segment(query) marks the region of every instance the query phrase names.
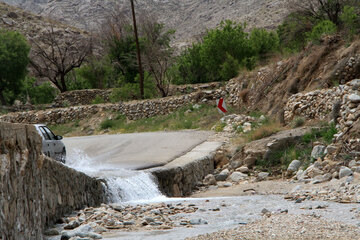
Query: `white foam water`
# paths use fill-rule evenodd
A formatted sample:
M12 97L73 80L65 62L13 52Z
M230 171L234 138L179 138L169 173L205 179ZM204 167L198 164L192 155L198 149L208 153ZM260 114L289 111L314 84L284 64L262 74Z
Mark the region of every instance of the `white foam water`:
M153 175L145 170L143 171L137 171L117 168L100 164L88 156L82 151L77 149L68 153L66 165L70 167L94 177L98 177L104 179L106 182L108 201L112 203L145 201L158 201L166 198L159 190L156 180Z

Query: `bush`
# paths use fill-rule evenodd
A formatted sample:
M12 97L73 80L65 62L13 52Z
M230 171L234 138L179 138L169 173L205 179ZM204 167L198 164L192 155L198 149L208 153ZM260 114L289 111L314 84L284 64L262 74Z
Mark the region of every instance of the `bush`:
M269 52L278 50L279 46L279 38L277 34L273 32L270 32L266 31L268 30L255 28L251 31L249 41L250 39L250 44L256 56L257 55L261 55L265 54Z
M76 73L76 79L78 79L78 82L87 83L82 85L88 88L99 89L114 87L115 83L113 80L114 78L114 71L108 59L104 58L99 60L93 59L85 65L75 71Z
M221 66L220 75L222 79L228 80L238 75L239 64L238 60L233 57L229 54L227 52L225 61Z
M107 129L111 128L115 126L115 122L113 120L108 119L104 120L104 121L100 123L100 129L104 130Z
M277 50L279 45L279 41L276 33L272 33L262 29L255 29L249 34L244 31L245 25L236 23L228 20L220 23L220 27L208 31L202 42L194 44L179 57L175 68L179 76L175 78L177 84L192 83L200 83L218 81L225 81L237 75L238 68L242 66L250 69L254 68L259 57L271 51Z
M91 103L94 104L98 104L105 103L105 101L100 95L96 95L95 99L93 99Z
M26 103L28 97L30 98L30 102L35 105L40 104L48 104L53 102L55 98L58 93L58 90L52 86L49 82L42 83L41 85L37 86L35 84L36 80L37 79L33 78L26 77L24 87L20 96L21 100Z
M344 6L342 14L340 15L340 19L341 21L348 33L348 36L351 40L355 34L356 34L360 27L360 20L359 16L356 12L355 8L353 7L348 6Z
M292 125L293 128L295 128L303 126L305 122L305 119L301 117L298 117L294 119L291 125Z
M322 21L315 26L313 27L312 31L306 34L309 41L314 41L312 42L318 43L321 39L322 37L326 35L330 35L336 32L337 30L337 26L332 22L328 20L323 20L325 21Z
M138 98L139 96L139 88L138 84L129 83L125 83L121 88L115 88L110 95L110 101L114 103L117 102L122 101L133 100Z

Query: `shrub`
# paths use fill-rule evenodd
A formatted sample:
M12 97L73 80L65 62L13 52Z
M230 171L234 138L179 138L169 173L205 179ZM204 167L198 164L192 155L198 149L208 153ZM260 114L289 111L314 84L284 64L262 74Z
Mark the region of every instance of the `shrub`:
M239 94L239 96L242 101L242 102L246 104L248 102L249 92L251 92L247 89L242 90Z
M100 95L96 95L95 99L92 100L92 104L98 104L105 103L105 101Z
M315 26L313 27L312 31L306 34L309 41L314 41L312 42L318 43L321 39L323 36L332 34L336 32L337 30L337 26L332 22L328 20L325 20L320 22Z
M295 128L303 126L305 122L305 119L301 117L296 117L293 121L291 125L292 125L293 128Z
M345 6L344 6L342 14L340 15L340 19L344 26L344 27L348 32L348 36L351 40L358 30L360 26L360 20L359 16L356 12L355 7Z
M225 62L221 65L220 74L221 78L224 80L228 80L238 75L239 63L237 59L234 58L234 57L227 53Z
M106 129L113 128L115 126L115 122L113 120L108 119L104 120L104 121L100 123L100 129L104 130Z
M256 55L262 55L272 51L278 50L279 46L279 38L277 34L273 32L270 32L266 31L268 30L255 28L251 31L249 41L250 39L250 44L252 48Z
M45 104L52 103L58 93L58 90L52 86L49 82L42 83L41 85L37 86L35 84L36 80L37 79L33 78L26 77L24 87L20 96L23 102L27 101L28 96L29 97L32 104Z
M111 102L115 103L116 102L130 100L137 99L139 95L139 91L138 84L128 83L124 84L121 88L117 88L113 89L113 90L109 97Z
M249 142L267 137L268 137L280 131L281 129L281 127L279 123L269 121L269 122L257 128L252 130L247 136L247 138Z

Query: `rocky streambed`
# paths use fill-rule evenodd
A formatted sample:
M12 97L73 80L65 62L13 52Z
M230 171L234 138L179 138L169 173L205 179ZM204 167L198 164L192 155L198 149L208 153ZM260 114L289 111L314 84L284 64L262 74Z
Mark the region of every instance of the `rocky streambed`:
M250 195L252 196L192 198L182 198L164 199L159 202L131 202L119 204L104 204L98 208L85 208L62 219L63 223L57 224L55 228L46 230L47 240L69 239L184 239L188 237L194 237L200 234L208 234L223 230L229 230L237 227L245 231L248 226L252 226L257 223L267 221L266 219L292 218L305 219L312 221L321 221L328 224L343 225L345 229L360 225L360 206L356 204L342 204L333 202L317 201L293 201L285 200L283 195ZM292 222L294 226L303 224L300 219L299 222ZM305 229L303 233L309 234L312 229Z

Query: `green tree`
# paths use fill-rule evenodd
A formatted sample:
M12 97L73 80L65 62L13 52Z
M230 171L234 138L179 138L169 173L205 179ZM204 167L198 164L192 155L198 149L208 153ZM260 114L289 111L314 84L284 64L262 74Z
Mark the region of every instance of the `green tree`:
M158 23L156 18L149 16L144 16L142 20L140 25L141 33L143 37L144 46L143 53L144 66L146 70L150 73L152 78L155 82L157 89L163 98L168 95L170 82L172 79L169 74L169 70L173 64L174 60L173 54L174 50L170 45L170 41L171 41L176 30L166 30L164 24Z
M327 35L335 33L337 30L337 26L332 22L328 20L324 20L317 24L312 30L312 31L307 34L309 41L318 42L319 42L321 38L325 35Z
M360 19L359 15L356 11L356 7L344 6L342 14L340 16L341 22L343 23L344 27L348 33L350 39L352 39L360 27Z
M252 50L247 39L248 35L244 30L244 24L237 24L229 20L225 20L227 21L221 22L220 27L215 29L210 30L204 38L200 52L201 56L201 60L207 72L206 77L208 82L209 81L229 80L227 79L222 79L219 73L221 69L221 65L225 62L227 54L229 54L240 62L244 59L252 55Z
M20 33L11 31L7 31L1 30L0 33L0 100L3 105L9 104L13 101L16 95L19 94L23 85L23 81L27 71L26 68L29 62L28 56L30 48L26 40ZM6 95L11 97L6 100Z
M52 103L56 96L58 92L56 88L52 86L51 86L50 82L46 82L39 85L36 85L36 79L34 78L26 77L24 86L24 90L23 92L24 98L30 98L31 103L36 104L45 104Z
M114 87L115 84L114 79L115 78L111 64L107 58L106 57L102 59L96 59L94 58L89 61L80 68L76 70L76 78L80 81L87 82L90 88L94 88L101 89L107 88Z

